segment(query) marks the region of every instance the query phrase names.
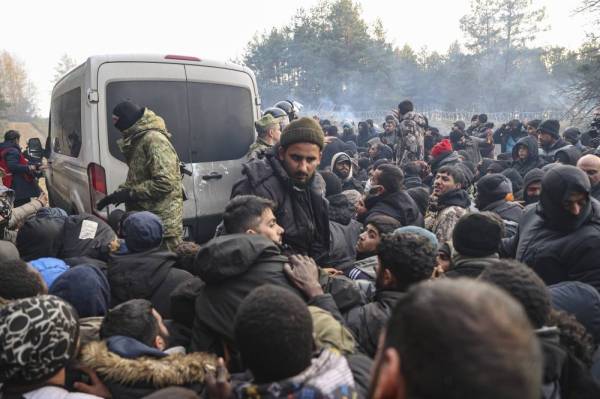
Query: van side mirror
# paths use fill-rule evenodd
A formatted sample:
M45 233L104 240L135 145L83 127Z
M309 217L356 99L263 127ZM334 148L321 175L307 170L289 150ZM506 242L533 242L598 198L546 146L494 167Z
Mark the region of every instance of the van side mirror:
M44 155L44 149L41 142L39 138L30 138L27 143L27 154L30 160L34 163L41 163L42 159Z

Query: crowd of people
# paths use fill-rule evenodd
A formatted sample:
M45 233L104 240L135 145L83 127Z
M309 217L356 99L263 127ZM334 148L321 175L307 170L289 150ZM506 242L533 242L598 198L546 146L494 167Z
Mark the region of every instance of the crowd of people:
M455 121L450 132L440 132L406 99L385 120L382 131L370 120L354 123L299 116L293 102L279 102L256 121L257 141L249 148L241 179L235 184L214 238L202 244L181 240L182 192L177 160L164 121L151 110L126 101L113 110L115 126L122 131L129 172L127 182L96 205L125 203L127 211L113 210L106 221L94 215L69 215L62 209L49 207L46 195L35 190L22 194L16 178L0 191L0 398L208 398L212 399L303 398L600 398L600 235L600 107L589 132L561 128L558 120L510 121L496 129L485 114L474 115L468 127L464 121ZM11 152L5 172L35 181L36 168ZM18 148L14 132L6 132L5 147Z

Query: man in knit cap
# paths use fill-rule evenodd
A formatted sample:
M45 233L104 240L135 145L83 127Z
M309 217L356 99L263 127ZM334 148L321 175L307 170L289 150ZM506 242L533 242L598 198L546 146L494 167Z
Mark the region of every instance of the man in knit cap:
M480 179L476 184L477 190L477 195L475 199L475 204L480 211L487 211L495 213L503 219L517 223L519 223L523 210L520 204L511 200L513 192L512 184L508 178L501 174L489 174Z
M539 154L542 159L549 163L554 162L556 154L560 149L570 145L562 139L559 134L560 128L560 124L558 120L545 120L538 126L540 148L539 150Z
M276 210L275 215L278 222L285 230L283 241L296 252L309 255L318 261L326 261L330 243L329 221L327 203L320 192L315 178L317 168L321 160L321 154L324 144L324 134L319 124L311 118L300 118L287 125L281 136L279 145L263 159L244 165L243 178L235 184L232 190L232 197L251 194L271 200L275 203Z

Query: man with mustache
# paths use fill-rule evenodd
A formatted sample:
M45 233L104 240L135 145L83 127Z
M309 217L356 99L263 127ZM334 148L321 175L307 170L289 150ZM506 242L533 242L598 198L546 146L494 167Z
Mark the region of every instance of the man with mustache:
M324 146L324 134L319 124L311 118L300 118L290 123L282 133L279 144L266 154L264 159L252 161L244 165L243 179L236 183L232 190L232 198L241 195L255 195L275 202L275 215L278 222L285 231L283 239L283 243L291 247L295 252L313 257L318 263L326 260L329 249L330 232L327 205L315 178L317 168L321 161L321 152Z

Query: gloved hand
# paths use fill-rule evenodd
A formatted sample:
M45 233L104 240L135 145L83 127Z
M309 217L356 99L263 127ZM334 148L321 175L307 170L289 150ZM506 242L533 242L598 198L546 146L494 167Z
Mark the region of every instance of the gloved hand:
M131 191L128 189L123 189L113 192L112 194L108 195L99 201L96 206L96 210L101 210L110 204L118 204L126 202L131 200Z

